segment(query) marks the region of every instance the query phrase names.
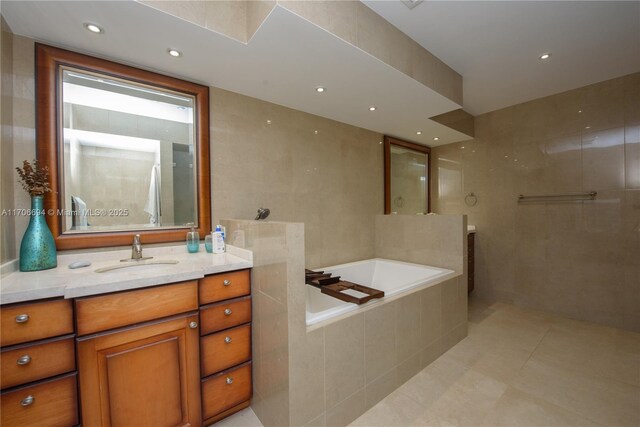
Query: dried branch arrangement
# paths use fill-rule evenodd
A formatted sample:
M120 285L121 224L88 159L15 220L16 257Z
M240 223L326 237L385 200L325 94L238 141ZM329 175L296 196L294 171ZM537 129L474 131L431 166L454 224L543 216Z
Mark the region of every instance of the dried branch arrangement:
M22 168L16 166L16 170L20 178L22 187L26 191L32 196L42 196L46 193L52 191L50 187L48 179L49 177L49 170L47 166L40 167L37 160L33 160L33 164L26 160L24 160Z

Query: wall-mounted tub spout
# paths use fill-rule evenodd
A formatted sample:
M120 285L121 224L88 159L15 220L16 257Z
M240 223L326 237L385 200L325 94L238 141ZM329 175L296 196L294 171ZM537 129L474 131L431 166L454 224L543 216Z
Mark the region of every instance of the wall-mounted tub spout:
M257 212L257 216L256 216L255 220L262 220L266 219L269 215L270 214L270 210L267 208L259 208Z

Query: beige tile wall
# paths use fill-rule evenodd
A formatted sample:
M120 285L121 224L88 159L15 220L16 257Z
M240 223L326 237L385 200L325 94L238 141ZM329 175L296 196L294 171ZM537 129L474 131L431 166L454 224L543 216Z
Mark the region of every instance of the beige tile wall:
M304 281L304 225L294 223L224 220L220 222L226 227L229 244L253 251L253 267L251 275L253 317L252 322L252 346L254 395L252 401L253 410L265 426L289 426L290 401L290 333L289 326L291 316L288 289L297 286L302 287L300 280Z
M14 168L18 165L22 165L22 160L31 160L35 158L35 110L34 41L30 39L16 35L7 36L5 31L2 44L2 66L3 70L2 81L2 172L2 207L8 209L30 209L30 196L22 189ZM13 259L19 252L21 240L29 221L29 216L15 216L12 221L2 221L2 244L3 262ZM5 59L10 59L7 64L11 65L11 73L5 76Z
M234 218L254 219L258 207L268 207L272 211L269 220L300 222L305 223L306 267L313 268L373 257L373 242L374 216L382 212L383 180L381 135L376 133L216 88L211 88L211 142L213 219Z
M446 268L462 273L466 272L466 260L467 256L466 235L467 219L462 215L377 215L375 219L375 257L392 259Z
M0 94L1 98L0 107L0 136L2 141L1 148L1 157L0 172L2 178L0 204L0 210L13 208L14 200L13 175L15 174L13 162L13 43L13 37L3 17L1 19L1 31L0 35L1 55L1 69ZM0 218L0 233L1 237L0 252L0 263L16 258L17 249L14 240L15 221L13 216L3 214Z
M434 176L432 191L434 210L439 213L464 213L478 228L476 239L476 291L479 296L512 302L523 306L555 312L567 316L636 331L640 329L640 168L640 73L630 75L525 103L476 117L476 139L434 148L432 152ZM551 194L597 190L597 200L580 202L521 204L516 203L518 194ZM473 191L479 199L476 206L466 207L463 196Z

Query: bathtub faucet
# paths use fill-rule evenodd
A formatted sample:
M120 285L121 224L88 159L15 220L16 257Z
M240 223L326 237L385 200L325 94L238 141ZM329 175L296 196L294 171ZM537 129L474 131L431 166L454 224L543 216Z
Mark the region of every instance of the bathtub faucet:
M268 217L270 213L270 209L266 208L259 208L257 212L257 217L256 215L255 220L264 220Z

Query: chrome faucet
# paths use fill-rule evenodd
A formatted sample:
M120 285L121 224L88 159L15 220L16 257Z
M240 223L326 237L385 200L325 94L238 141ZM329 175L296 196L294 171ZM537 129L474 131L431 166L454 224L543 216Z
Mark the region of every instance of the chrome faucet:
M142 247L139 233L134 236L132 247L132 252L131 259L136 260L138 260L142 258Z
M121 262L137 261L141 261L154 258L152 257L142 257L142 246L139 234L136 234L133 239L132 248L131 258L127 259L122 259Z

